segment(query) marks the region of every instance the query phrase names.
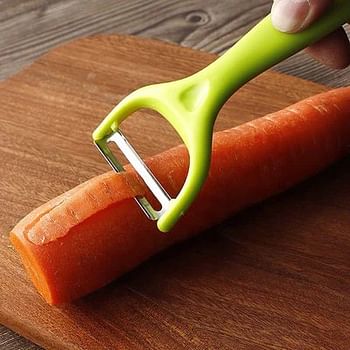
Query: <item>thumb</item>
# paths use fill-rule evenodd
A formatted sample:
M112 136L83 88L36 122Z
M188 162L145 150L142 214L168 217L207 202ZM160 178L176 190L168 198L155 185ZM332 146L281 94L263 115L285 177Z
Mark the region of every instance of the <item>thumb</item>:
M332 0L274 0L271 12L271 16L273 24L277 29L283 32L290 32L288 33L296 32L302 30L319 18L322 14L332 2Z

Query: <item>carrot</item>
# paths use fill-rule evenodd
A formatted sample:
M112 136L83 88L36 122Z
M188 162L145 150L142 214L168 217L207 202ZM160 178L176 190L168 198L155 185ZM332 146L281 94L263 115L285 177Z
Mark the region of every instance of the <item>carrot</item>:
M239 210L280 192L318 172L347 153L350 145L350 88L343 88L312 97L281 111L228 130L216 133L214 137L212 165L209 177L198 199L172 232L165 234L158 232L154 223L146 219L134 201L133 196L149 193L130 167L126 173L116 174L111 172L95 177L36 209L17 224L10 234L11 241L19 253L34 284L48 303L55 304L67 302L100 288L161 250L175 243L186 239L220 222ZM165 187L173 194L177 193L186 175L188 163L187 152L182 145L146 160L147 164Z

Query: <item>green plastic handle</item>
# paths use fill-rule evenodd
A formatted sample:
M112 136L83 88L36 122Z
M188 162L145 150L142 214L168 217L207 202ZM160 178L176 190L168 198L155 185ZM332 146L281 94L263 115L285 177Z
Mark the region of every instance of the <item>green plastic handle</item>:
M212 87L212 92L216 91L208 97L212 100L212 105L219 109L234 92L247 82L261 73L313 43L318 41L350 20L350 0L334 0L332 5L327 11L323 17L302 32L289 34L278 31L273 27L270 14L259 23L220 58L199 73L201 80L205 77L210 80Z
M130 114L141 108L147 108L154 109L170 122L182 139L187 147L190 158L190 164L188 173L185 183L176 198L171 199L169 205L158 220L157 225L160 231L169 231L188 208L197 196L208 174L210 165L212 139L214 123L218 113L222 106L231 95L247 82L259 74L335 30L350 19L350 0L334 0L333 4L322 18L300 33L289 34L280 32L273 27L270 15L259 23L227 52L207 67L193 75L177 81L152 85L141 88L126 97L114 108L93 133L93 139L97 143L106 138L119 128L122 121Z

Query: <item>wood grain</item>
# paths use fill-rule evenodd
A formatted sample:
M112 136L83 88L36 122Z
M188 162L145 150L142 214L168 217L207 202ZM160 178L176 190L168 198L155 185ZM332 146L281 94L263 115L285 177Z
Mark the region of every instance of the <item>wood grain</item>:
M177 78L194 71L214 60L213 55L155 41L113 36L84 39L53 51L26 70L0 85L0 102L2 106L0 147L3 164L0 179L0 321L38 344L51 349L287 349L347 350L350 339L350 267L349 262L350 240L348 233L350 223L348 214L350 190L348 178L350 164L348 159L291 191L246 211L195 239L164 252L109 286L73 304L60 308L49 307L43 302L29 282L17 256L9 245L7 233L16 222L31 209L88 178L108 169L90 142L90 132L121 96L143 84ZM326 89L316 84L269 72L250 83L231 99L221 114L218 128L231 126L281 108L295 101ZM132 120L125 126L128 132L136 131L136 146L143 156L154 153L171 144L178 141L165 130L159 133L151 115L142 111L136 124ZM155 135L157 142L144 142L144 133Z
M181 0L176 1L160 0L145 1L141 0L75 0L0 0L0 79L4 79L12 75L52 48L76 38L98 33L127 33L169 41L211 52L222 53L259 19L267 13L271 4L271 0L223 0L219 1ZM277 70L332 86L344 86L350 83L350 70L334 71L321 66L302 53L279 65ZM30 345L23 340L15 341L15 334L0 325L0 347L7 350L18 349L29 349Z
M28 340L20 336L6 327L2 326L0 332L0 349L5 350L37 350L42 348L32 343Z
M140 0L3 0L0 3L0 78L4 79L17 71L50 49L60 44L82 36L101 33L119 33L132 34L174 42L186 46L216 53L222 53L227 49L261 18L269 12L272 0L248 0L244 1L234 0L208 0L204 1L196 0L182 0L178 1L164 0L144 1ZM350 83L350 69L343 71L336 71L323 67L302 53L284 63L278 65L277 69L283 72L332 86L343 86Z

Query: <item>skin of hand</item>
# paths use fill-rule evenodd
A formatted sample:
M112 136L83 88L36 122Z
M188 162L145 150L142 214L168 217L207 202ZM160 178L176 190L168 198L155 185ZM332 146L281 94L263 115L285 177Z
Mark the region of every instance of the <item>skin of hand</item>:
M272 22L277 29L283 32L294 33L302 30L315 21L323 14L332 3L333 0L274 0L271 12ZM306 49L307 52L322 63L332 68L341 69L350 65L350 43L344 28L340 28Z

